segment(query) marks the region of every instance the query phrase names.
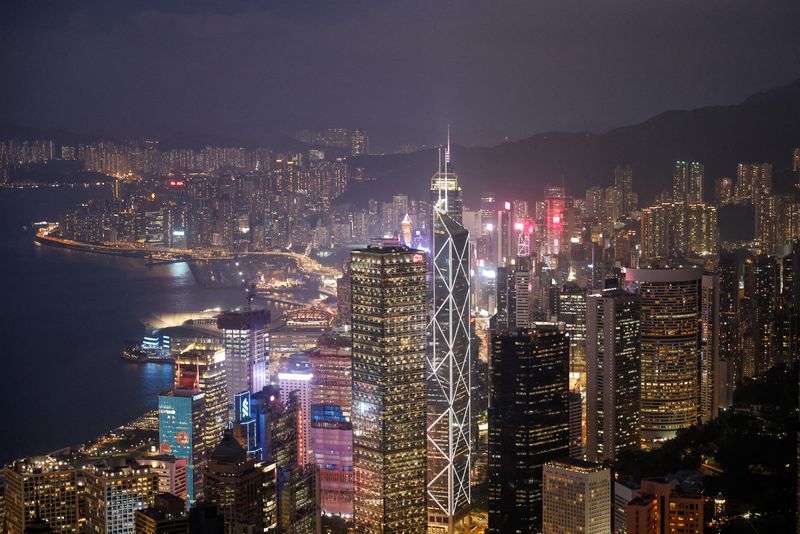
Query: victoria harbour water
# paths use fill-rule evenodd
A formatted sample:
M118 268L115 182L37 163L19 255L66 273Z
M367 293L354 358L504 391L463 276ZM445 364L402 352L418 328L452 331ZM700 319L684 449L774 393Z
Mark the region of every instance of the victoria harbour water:
M90 198L108 195L103 189L63 188L0 190L0 282L3 288L0 310L0 436L0 463L22 456L36 455L90 439L157 406L157 395L171 384L172 368L166 365L129 363L119 357L124 340L140 338L144 333L142 319L154 314L243 305L244 293L238 289L209 289L197 285L186 263L147 267L140 259L98 255L39 245L33 241L32 221L56 220L61 211Z

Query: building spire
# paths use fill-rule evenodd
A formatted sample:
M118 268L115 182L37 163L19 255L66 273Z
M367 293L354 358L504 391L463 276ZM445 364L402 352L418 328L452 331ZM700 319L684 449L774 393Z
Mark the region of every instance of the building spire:
M444 168L445 173L449 173L450 157L451 151L450 130L450 126L448 123L447 130L447 142L445 154L445 170Z

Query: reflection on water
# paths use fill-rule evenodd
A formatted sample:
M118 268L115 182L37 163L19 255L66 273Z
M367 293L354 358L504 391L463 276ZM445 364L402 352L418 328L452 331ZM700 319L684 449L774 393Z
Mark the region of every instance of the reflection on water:
M96 190L39 189L35 190L0 190L0 278L4 283L4 305L0 307L0 322L3 326L3 385L0 389L0 423L4 436L0 441L0 463L24 455L36 454L84 441L121 424L157 406L157 395L172 384L171 366L153 364L141 365L123 361L119 353L125 340L140 338L145 332L141 319L155 313L183 312L244 304L244 292L239 289L208 289L196 285L186 263L149 266L137 259L98 255L34 245L31 232L21 228L34 220L53 220L64 209L98 194ZM16 411L8 406L25 406Z

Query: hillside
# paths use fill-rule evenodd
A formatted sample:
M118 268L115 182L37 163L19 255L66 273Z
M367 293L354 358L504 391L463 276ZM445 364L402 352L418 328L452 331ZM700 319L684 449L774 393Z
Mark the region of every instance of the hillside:
M459 173L467 202L476 202L482 191L495 191L499 199L520 198L531 200L539 197L545 185L564 183L570 194L581 195L588 186L610 184L614 166L622 161L634 166L636 188L643 202L648 202L660 191L671 186L672 163L677 159L700 160L706 166L706 196L711 199L714 178L733 175L739 161L768 161L774 163L776 187L786 189L791 181L789 169L791 149L800 145L800 78L790 84L751 96L740 104L664 112L639 124L618 128L602 134L553 132L540 134L522 140L484 148L453 147L454 168ZM424 195L437 165L436 150L424 152L355 158L354 164L365 169L367 175L377 180L354 185L342 201L364 201L369 198L386 199L399 190L417 196Z

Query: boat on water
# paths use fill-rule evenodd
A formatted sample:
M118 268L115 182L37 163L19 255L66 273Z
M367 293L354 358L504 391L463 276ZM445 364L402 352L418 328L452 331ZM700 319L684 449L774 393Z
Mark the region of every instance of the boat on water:
M136 363L154 363L171 364L175 362L174 357L172 356L166 351L154 349L145 349L138 345L129 345L125 347L122 352L122 359Z

